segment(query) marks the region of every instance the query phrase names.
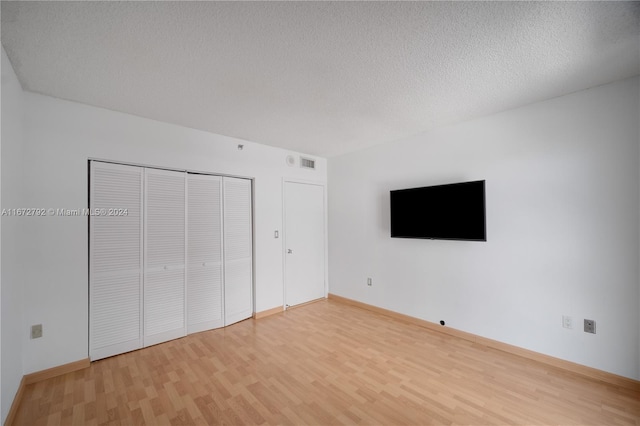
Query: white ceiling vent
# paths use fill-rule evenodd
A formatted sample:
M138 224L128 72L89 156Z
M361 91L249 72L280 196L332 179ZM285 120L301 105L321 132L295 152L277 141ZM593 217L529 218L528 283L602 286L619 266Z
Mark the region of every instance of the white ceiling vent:
M315 168L315 160L303 157L300 157L300 167L314 170Z

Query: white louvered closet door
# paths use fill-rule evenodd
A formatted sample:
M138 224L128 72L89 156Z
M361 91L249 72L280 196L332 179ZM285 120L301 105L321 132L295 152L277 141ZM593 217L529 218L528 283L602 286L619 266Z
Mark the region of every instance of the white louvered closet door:
M188 333L194 333L224 326L223 308L222 243L222 178L218 176L187 174L188 219L187 234L187 291Z
M185 173L145 168L144 275L144 347L187 335L186 334L185 261L186 203Z
M225 325L229 325L252 316L253 312L252 247L252 217L251 194L251 181L247 179L224 177L223 181L224 207L224 294L224 309Z
M89 217L90 237L89 287L90 301L90 346L89 350L91 361L141 348L143 343L142 334L142 194L144 172L142 168L91 161L90 166L90 207L93 212L109 209L117 209L118 215L94 215Z

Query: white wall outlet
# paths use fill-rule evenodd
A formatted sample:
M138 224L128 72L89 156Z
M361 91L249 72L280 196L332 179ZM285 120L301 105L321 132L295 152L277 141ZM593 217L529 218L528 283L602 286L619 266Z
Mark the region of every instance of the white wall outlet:
M38 324L36 325L32 325L31 328L31 339L34 339L42 337L43 333L43 331L42 324Z
M372 286L372 278L367 278L367 284L368 286Z
M571 329L573 328L572 317L563 315L562 318L562 324L563 328Z

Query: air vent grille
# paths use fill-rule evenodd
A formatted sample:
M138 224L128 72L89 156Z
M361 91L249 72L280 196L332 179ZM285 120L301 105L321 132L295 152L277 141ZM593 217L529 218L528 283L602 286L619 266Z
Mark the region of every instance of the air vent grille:
M303 168L311 169L315 169L315 160L303 157L300 157L300 167Z

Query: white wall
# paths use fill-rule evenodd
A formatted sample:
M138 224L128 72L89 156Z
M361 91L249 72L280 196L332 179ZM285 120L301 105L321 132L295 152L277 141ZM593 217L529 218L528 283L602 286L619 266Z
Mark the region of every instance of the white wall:
M22 316L22 290L23 280L20 255L22 232L22 219L17 217L4 216L0 218L1 233L0 316L0 362L0 406L1 417L0 424L4 423L23 375L22 356L22 339L28 332L23 325ZM1 116L2 123L0 157L1 161L1 188L0 209L6 209L22 207L22 175L21 171L22 159L22 89L3 48L2 51L1 63L2 73Z
M283 305L282 239L274 239L274 230L282 230L282 181L284 177L326 182L326 160L318 158L316 172L287 166L285 159L291 152L262 145L25 92L25 183L25 205L43 208L81 208L87 206L87 159L92 158L255 178L254 194L256 312ZM87 219L78 217L25 218L26 229L24 241L30 265L26 270L24 322L26 326L43 323L44 337L35 340L24 338L24 371L28 373L88 357L88 242ZM236 149L239 143L245 144L243 152Z
M640 208L639 149L639 80L633 78L408 138L404 140L329 160L329 292L433 322L445 319L447 326L635 379L640 379L639 322L639 212ZM486 179L487 221L488 242L414 240L389 238L389 190L393 189ZM584 317L597 320L597 334L587 334L582 331ZM573 316L573 330L562 328L562 315ZM366 286L366 277L373 277L373 287Z

